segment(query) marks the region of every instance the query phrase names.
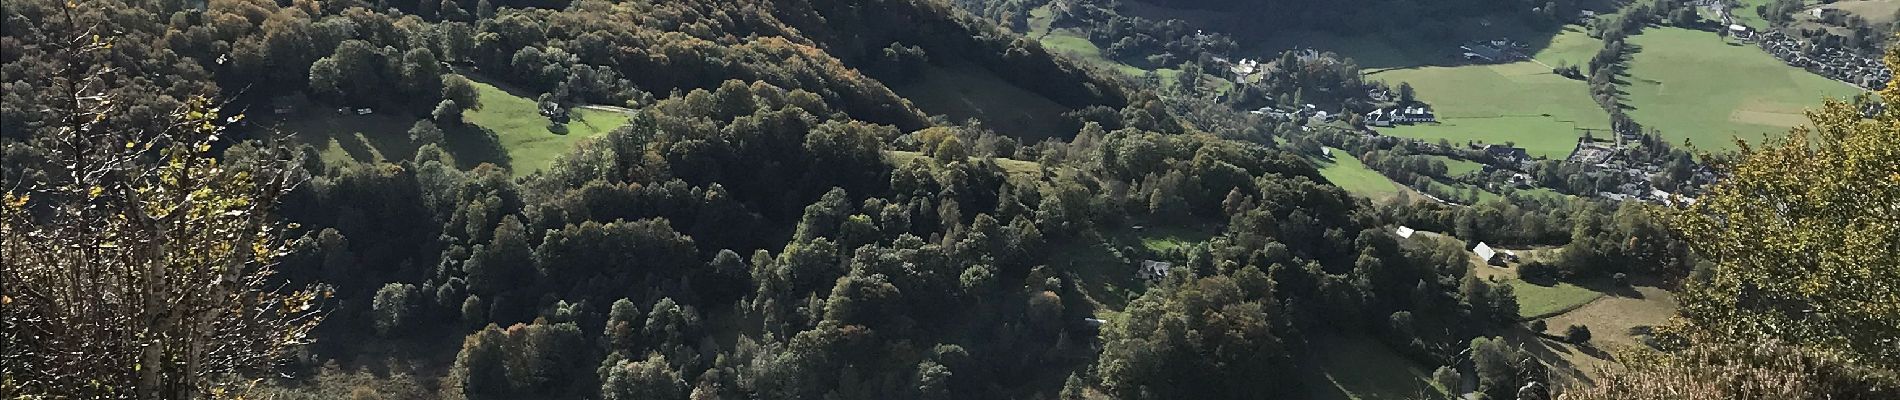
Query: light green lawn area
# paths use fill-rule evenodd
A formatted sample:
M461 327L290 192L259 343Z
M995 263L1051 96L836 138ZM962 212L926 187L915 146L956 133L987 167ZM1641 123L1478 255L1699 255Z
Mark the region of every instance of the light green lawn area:
M1537 319L1570 311L1589 303L1606 294L1591 287L1604 288L1609 286L1608 280L1580 282L1559 282L1552 285L1544 285L1527 282L1518 277L1518 267L1534 260L1550 261L1562 249L1554 247L1536 247L1515 250L1522 258L1520 262L1502 267L1487 265L1474 254L1467 252L1470 263L1470 273L1482 279L1505 282L1512 287L1518 303L1520 316L1525 319Z
M507 92L490 84L475 80L474 84L480 95L481 109L464 111L465 122L493 131L501 147L508 153L510 169L515 176L524 176L551 164L553 160L569 151L578 141L601 134L628 123L630 116L620 112L580 108L571 109L569 122L557 128L551 126L548 119L539 114L534 100Z
M1466 141L1498 144L1513 143L1517 146L1525 148L1528 154L1534 157L1561 159L1567 157L1574 148L1580 134L1573 134L1573 124L1544 117L1452 118L1441 117L1441 123L1403 126L1392 128L1380 128L1378 132L1385 135L1431 141L1446 139L1454 145L1461 145Z
M1041 165L1036 162L1026 161L1004 158L992 158L1011 178L1037 179L1041 174ZM890 158L892 166L901 166L909 163L914 159L923 157L923 153L912 151L885 151L886 155ZM970 160L976 160L973 156Z
M1319 367L1305 375L1310 398L1319 399L1349 399L1368 400L1432 398L1439 393L1430 383L1429 370L1395 352L1382 343L1364 334L1339 334L1312 335L1313 355Z
M986 126L1003 135L1021 138L1026 142L1039 141L1044 138L1065 136L1060 130L1061 115L1069 109L1041 95L1006 82L987 70L971 65L958 65L949 67L931 67L917 81L893 87L895 91L914 102L917 107L932 115L945 115L959 121L973 118L983 121Z
M1472 161L1452 158L1444 156L1428 156L1431 158L1444 162L1447 167L1447 176L1459 176L1482 170L1484 164Z
M1756 143L1771 134L1780 135L1792 127L1808 123L1803 110L1820 106L1824 97L1847 98L1860 93L1858 89L1782 63L1759 49L1726 41L1713 33L1676 28L1654 28L1628 40L1641 48L1631 63L1627 85L1621 87L1628 92L1627 103L1635 108L1629 112L1633 118L1678 143L1686 138L1702 149L1733 149L1732 136Z
M1507 282L1512 286L1518 301L1520 309L1519 314L1526 319L1542 318L1576 309L1604 295L1605 294L1567 282L1561 282L1551 286L1545 286L1534 284L1517 279L1513 279ZM1480 266L1474 268L1494 268L1487 266Z
M1321 158L1312 159L1322 176L1335 185L1353 194L1377 200L1383 200L1399 193L1401 185L1368 167L1344 150L1332 149L1333 158L1329 160Z

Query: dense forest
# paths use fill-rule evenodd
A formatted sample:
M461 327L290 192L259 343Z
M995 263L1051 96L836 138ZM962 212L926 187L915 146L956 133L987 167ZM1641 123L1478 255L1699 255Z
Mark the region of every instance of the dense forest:
M420 398L469 399L1302 398L1317 363L1311 342L1339 335L1365 335L1451 377L1468 370L1486 398L1510 398L1529 383L1550 384L1543 367L1493 335L1522 323L1513 286L1470 274L1469 242L1561 244L1551 278L1635 273L1708 283L1689 323L1720 326L1751 310L1788 311L1803 304L1866 308L1786 341L1835 351L1817 361L1836 398L1876 398L1893 393L1892 305L1878 301L1802 302L1734 283L1732 274L1777 272L1713 265L1756 262L1715 234L1697 214L1757 218L1743 202L1715 202L1700 213L1577 200L1523 200L1475 205L1377 204L1333 186L1296 150L1284 149L1243 116L1185 109L1151 88L1051 54L1039 44L945 2L925 0L805 1L276 1L8 0L0 9L0 132L6 266L0 390L7 398ZM496 136L464 118L487 103L476 84L501 84L530 93L545 111L601 104L629 109L629 123L575 145L546 167L468 162L459 149L500 147ZM943 65L969 65L1070 110L1047 141L1013 138L930 114L891 89ZM286 95L307 97L321 109L373 109L414 121L415 152L366 163L325 159L315 147L248 121ZM1867 149L1841 161L1895 198L1891 173L1894 109L1883 120L1842 124L1826 136ZM1282 64L1315 63L1271 77L1264 96L1338 102L1317 88L1369 89L1349 63L1286 57ZM1264 8L1316 26L1362 18L1324 10L1376 10L1413 3L1163 2L1207 9ZM1825 261L1890 270L1849 269L1892 279L1891 236L1845 237L1858 258ZM1168 250L1111 244L1128 231L1204 228L1208 236ZM1893 216L1869 199L1861 213L1837 219L1867 226ZM1661 348L1708 351L1690 325ZM1400 224L1454 235L1406 240L1390 233ZM1365 143L1375 159L1415 163L1403 150ZM1774 336L1777 319L1762 319L1733 332ZM1893 294L1891 289L1851 286L1812 295ZM1151 281L1126 277L1156 262L1172 268ZM1496 3L1434 2L1445 14ZM1680 372L1661 361L1631 374Z

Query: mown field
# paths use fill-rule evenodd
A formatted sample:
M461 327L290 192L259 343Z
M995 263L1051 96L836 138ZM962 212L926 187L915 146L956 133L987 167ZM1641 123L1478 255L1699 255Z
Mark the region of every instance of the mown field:
M1001 134L1020 138L1032 143L1046 138L1065 136L1074 132L1059 132L1061 115L1069 109L1041 95L1008 83L986 70L972 65L958 65L946 67L930 67L918 81L892 87L896 92L912 101L920 109L932 115L945 115L957 121L976 119L984 122L985 126Z
M1589 97L1587 83L1553 74L1550 66L1580 63L1596 51L1594 39L1572 28L1556 35L1550 45L1532 56L1538 61L1523 61L1506 64L1477 64L1389 69L1369 74L1369 78L1381 80L1396 86L1400 82L1408 82L1417 90L1419 99L1432 105L1440 120L1439 124L1423 124L1380 129L1381 134L1428 140L1444 139L1456 143L1471 141L1500 144L1511 143L1524 148L1534 157L1561 158L1568 155L1581 135L1577 128L1609 128L1608 115Z
M1640 48L1631 61L1628 84L1620 86L1626 91L1631 116L1643 125L1656 129L1673 141L1689 140L1702 149L1733 149L1732 136L1755 143L1770 135L1785 133L1789 128L1807 123L1803 110L1819 106L1823 97L1847 98L1860 93L1859 89L1786 65L1754 47L1726 41L1713 33L1676 28L1653 28L1628 40Z
M1572 283L1560 282L1553 285L1543 285L1527 282L1520 279L1513 279L1509 281L1517 296L1519 304L1519 315L1526 319L1538 319L1570 311L1596 300L1605 294Z

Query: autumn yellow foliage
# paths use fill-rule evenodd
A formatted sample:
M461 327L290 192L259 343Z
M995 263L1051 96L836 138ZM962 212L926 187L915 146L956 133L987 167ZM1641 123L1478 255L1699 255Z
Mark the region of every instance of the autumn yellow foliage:
M1755 148L1744 147L1721 171L1727 176L1693 205L1669 213L1670 223L1712 267L1686 282L1680 297L1682 318L1671 330L1684 336L1744 343L1765 338L1780 340L1811 351L1836 354L1847 361L1886 371L1900 370L1900 82L1893 82L1877 94L1888 107L1869 118L1857 104L1835 99L1808 113L1813 126L1797 128L1784 138L1770 140ZM1900 70L1900 48L1888 52L1886 62Z

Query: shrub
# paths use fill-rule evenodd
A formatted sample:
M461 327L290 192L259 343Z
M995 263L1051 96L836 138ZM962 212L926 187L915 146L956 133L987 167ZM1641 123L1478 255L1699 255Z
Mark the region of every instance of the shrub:
M1545 332L1548 328L1546 320L1533 320L1529 325L1529 329L1534 333L1541 334Z
M1575 344L1583 344L1588 342L1591 338L1592 334L1586 325L1572 325L1567 328L1565 336L1567 340Z
M1520 278L1527 282L1542 284L1554 283L1560 275L1560 271L1554 266L1548 263L1541 261L1532 261L1519 267L1519 274Z

